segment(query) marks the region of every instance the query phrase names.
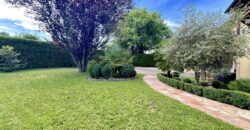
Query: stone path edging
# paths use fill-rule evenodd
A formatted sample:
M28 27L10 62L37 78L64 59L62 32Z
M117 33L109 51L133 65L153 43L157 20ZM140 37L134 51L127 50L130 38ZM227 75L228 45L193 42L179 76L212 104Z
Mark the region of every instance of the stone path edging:
M175 88L169 86L159 81L155 75L145 75L143 79L149 86L158 92L159 92L182 103L199 110L204 112L209 115L215 118L217 118L223 121L236 126L243 129L248 130L250 130L250 111L241 109L230 105L225 104L212 100L202 97L197 96Z

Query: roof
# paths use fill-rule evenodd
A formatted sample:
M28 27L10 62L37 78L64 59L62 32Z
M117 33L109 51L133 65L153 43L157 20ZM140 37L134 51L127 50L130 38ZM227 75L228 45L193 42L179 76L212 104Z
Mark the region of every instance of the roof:
M231 9L235 7L235 5L241 0L234 0L231 4L227 9L225 12L226 13L228 13Z

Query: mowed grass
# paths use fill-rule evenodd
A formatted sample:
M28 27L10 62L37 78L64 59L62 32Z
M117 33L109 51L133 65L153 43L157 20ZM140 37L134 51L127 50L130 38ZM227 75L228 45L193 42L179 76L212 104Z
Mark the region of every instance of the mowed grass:
M75 129L104 130L107 129L140 129L159 130L163 129L174 130L210 130L231 130L237 128L209 116L197 110L191 108L156 92L146 85L142 80L142 75L135 80L129 81L118 81L114 82L106 81L88 81L86 73L79 73L77 69L45 69L43 70L30 70L11 73L0 73L0 129L6 130L9 129L52 129L50 130Z

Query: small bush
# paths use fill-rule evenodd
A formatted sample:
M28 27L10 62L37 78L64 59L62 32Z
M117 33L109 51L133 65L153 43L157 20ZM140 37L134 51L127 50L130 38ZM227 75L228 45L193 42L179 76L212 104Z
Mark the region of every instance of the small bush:
M222 83L219 81L216 80L212 82L212 86L215 88L220 88Z
M127 78L131 77L135 75L135 71L133 66L128 64L124 64L121 69L120 72L120 73L123 78Z
M92 71L93 68L95 64L96 64L98 63L94 60L90 60L92 61L89 61L87 68L87 70L89 74L90 77L94 78Z
M113 78L120 78L120 74L119 71L115 70L113 70L112 75Z
M94 78L99 79L101 76L101 72L102 66L100 64L96 64L93 66L92 73Z
M179 77L180 75L181 74L177 72L173 72L172 75L172 77Z
M203 86L208 86L208 82L206 81L200 81L200 85Z
M15 52L13 47L9 46L2 46L4 47L0 48L0 71L7 72L14 71L21 67L20 61L21 62L18 58L20 54Z
M184 77L183 82L188 83L192 83L192 80L189 78L185 78Z
M230 82L228 86L230 90L234 90L241 91L245 92L250 93L250 79L241 79L239 80L235 80L237 81Z
M108 64L106 64L106 65L102 67L102 74L105 79L109 79L110 78L112 73L112 69L110 65Z

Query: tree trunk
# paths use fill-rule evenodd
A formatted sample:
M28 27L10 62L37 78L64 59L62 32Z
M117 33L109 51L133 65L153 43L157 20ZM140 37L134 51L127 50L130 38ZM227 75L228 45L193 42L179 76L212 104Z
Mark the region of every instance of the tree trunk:
M74 62L79 70L79 72L85 72L87 70L88 58L84 56L85 57L81 58L83 56L80 56L80 57L71 53L70 54Z
M196 85L199 85L200 76L200 72L195 72L195 75Z

